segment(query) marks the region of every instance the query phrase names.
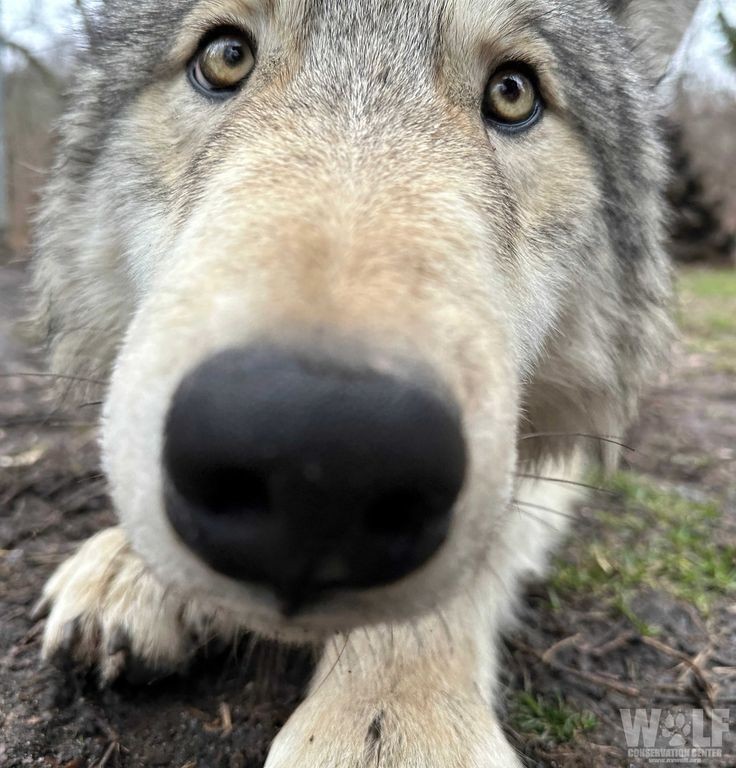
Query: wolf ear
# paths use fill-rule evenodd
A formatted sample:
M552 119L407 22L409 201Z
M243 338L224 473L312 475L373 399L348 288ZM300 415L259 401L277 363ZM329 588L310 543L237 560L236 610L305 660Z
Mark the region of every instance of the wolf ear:
M670 62L691 22L700 0L608 0L608 4L613 14L628 30L637 45L637 53L642 56L649 69L650 80L657 83L665 73Z

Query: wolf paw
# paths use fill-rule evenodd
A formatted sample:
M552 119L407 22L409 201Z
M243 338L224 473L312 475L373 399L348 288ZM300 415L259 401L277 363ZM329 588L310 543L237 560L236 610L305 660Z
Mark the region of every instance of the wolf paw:
M188 664L202 638L196 627L194 606L161 585L131 548L122 529L112 528L103 531L86 541L77 553L63 563L48 581L36 610L38 616L48 612L41 657L54 664L96 668L101 685L107 685L123 674L130 682L141 682L183 670Z

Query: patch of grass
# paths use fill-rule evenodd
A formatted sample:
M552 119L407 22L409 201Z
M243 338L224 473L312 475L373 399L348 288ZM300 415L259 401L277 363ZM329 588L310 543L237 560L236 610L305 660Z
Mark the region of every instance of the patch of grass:
M636 613L629 603L628 596L624 588L617 590L617 594L613 601L612 606L616 611L627 619L638 633L641 637L655 637L661 633L660 627L649 623Z
M736 269L730 268L714 268L690 267L681 269L679 273L679 283L682 290L702 299L716 299L731 298L736 300Z
M679 276L679 289L680 297L678 317L688 348L694 352L709 354L716 358L717 367L728 372L736 372L736 269L728 269L687 268L681 270Z
M511 720L514 727L520 732L527 735L534 735L546 741L551 741L557 744L567 743L575 739L579 734L593 730L599 724L592 713L575 711L564 703L560 697L552 700L526 692L519 692L512 706Z
M606 480L597 479L596 484L605 486L616 494L618 503L597 512L596 517L602 529L601 537L582 551L575 562L560 562L552 576L551 589L558 595L568 592L585 593L608 599L611 605L628 617L644 635L656 632L628 609L630 594L642 587L662 589L690 603L706 616L714 601L726 595L736 594L736 546L714 535L721 512L714 502L699 502L688 499L674 491L662 489L649 480L630 472L621 472Z

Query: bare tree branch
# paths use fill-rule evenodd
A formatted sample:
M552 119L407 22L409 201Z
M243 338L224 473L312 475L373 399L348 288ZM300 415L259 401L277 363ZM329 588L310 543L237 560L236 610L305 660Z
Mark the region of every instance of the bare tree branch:
M48 86L58 93L63 90L63 86L62 82L46 64L45 64L27 47L0 34L0 48L4 48L16 52L22 56L30 67L39 73Z
M84 0L75 0L75 7L80 16L81 17L87 39L91 42L93 38L94 30L89 13L84 6Z
M727 55L727 58L731 66L736 67L736 26L730 24L721 7L718 13L718 20L722 30L723 34L727 41L729 48Z

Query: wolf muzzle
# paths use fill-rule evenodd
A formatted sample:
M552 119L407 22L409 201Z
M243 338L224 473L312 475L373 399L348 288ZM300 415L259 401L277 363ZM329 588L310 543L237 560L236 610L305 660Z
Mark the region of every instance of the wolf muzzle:
M464 483L467 450L458 406L430 374L404 362L399 369L417 373L405 379L335 354L336 344L329 353L302 346L296 349L265 345L227 350L207 360L183 380L174 398L166 424L164 456L166 509L170 521L183 542L214 570L236 579L268 586L279 597L284 613L292 613L329 590L372 587L393 582L419 568L440 548L449 531L453 508Z

